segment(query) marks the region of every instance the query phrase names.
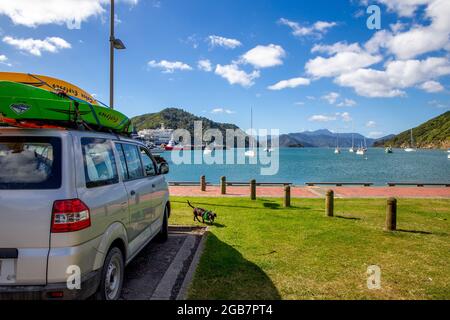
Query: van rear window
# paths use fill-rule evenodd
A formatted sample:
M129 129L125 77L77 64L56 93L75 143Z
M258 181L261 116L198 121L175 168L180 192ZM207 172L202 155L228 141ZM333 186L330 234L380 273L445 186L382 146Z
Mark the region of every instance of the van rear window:
M0 137L0 189L58 189L61 185L61 139L54 137Z

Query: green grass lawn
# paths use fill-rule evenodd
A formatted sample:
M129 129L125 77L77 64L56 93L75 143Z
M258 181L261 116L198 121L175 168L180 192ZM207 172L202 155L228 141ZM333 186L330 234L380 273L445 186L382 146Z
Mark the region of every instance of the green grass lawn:
M324 215L324 199L293 199L293 208L283 209L281 199L260 199L253 201L242 198L188 198L193 204L213 210L219 215L216 224L210 227L205 249L189 292L189 299L450 299L450 200L400 199L398 206L397 232L383 232L386 200L376 199L335 199L335 218L329 218ZM171 197L172 211L170 223L177 225L200 225L193 221L192 209L186 205L186 198ZM381 290L371 290L367 289L367 269L368 265L378 265L381 269Z

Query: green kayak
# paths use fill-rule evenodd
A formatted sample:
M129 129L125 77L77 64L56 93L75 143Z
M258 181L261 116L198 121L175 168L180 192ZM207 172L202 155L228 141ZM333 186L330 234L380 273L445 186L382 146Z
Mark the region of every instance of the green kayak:
M61 91L50 91L26 84L9 81L0 81L0 122L11 124L12 120L18 127L25 123L28 125L31 123L60 126L62 127L90 129L99 131L114 132L120 134L130 134L133 130L130 119L121 113L112 109L85 101L69 95Z

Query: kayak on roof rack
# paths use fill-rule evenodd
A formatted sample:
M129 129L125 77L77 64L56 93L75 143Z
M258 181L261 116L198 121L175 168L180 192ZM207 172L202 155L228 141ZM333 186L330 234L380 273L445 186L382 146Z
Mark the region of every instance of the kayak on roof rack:
M130 134L133 130L130 119L120 112L101 105L89 94L83 90L67 82L53 78L28 74L0 72L0 123L12 126L29 128L33 127L37 128L50 126L113 132L120 134Z

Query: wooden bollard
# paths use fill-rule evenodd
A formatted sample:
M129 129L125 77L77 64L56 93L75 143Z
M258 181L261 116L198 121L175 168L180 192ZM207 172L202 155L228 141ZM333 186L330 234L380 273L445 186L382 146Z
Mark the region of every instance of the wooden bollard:
M396 230L397 210L397 200L394 198L390 198L387 200L386 215L385 230L388 231L394 231Z
M226 177L224 176L222 176L220 181L221 189L221 194L224 195L226 194Z
M256 200L256 179L255 181L254 179L250 181L250 196L251 200Z
M290 207L291 205L291 187L289 186L285 186L284 191L284 207Z
M201 191L204 192L206 191L206 178L203 174L200 179L200 181Z
M326 194L326 199L325 203L326 209L326 215L329 217L333 217L334 215L334 191L332 190L328 190Z

